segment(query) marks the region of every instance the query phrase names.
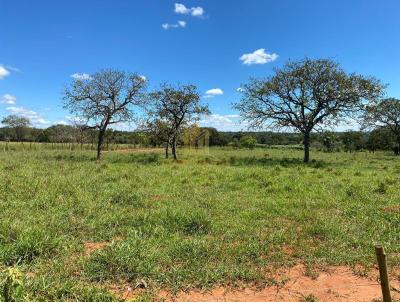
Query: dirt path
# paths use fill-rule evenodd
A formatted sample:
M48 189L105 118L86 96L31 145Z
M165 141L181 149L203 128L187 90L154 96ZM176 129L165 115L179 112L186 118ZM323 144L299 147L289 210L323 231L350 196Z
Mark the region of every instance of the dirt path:
M160 301L171 302L318 302L367 302L380 301L381 295L380 286L376 278L378 271L372 271L369 277L362 277L355 275L351 269L347 267L333 267L323 271L318 272L314 278L305 275L305 269L303 265L298 265L290 269L280 272L276 278L278 286L272 286L259 290L251 289L233 290L220 287L207 292L193 291L180 293L176 296L172 296L167 292L163 291L159 293L159 297ZM131 300L139 294L130 287L119 291L117 295L127 301ZM396 288L400 288L400 284L399 280L392 280L391 285ZM392 291L393 299L400 299L400 292Z

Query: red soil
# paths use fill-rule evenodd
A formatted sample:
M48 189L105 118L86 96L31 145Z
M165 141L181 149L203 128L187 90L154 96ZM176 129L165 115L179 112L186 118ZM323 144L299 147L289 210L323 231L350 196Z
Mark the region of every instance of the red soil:
M89 255L98 250L103 249L109 245L110 245L110 242L86 242L84 245L84 247L85 255L89 256Z
M277 274L276 280L278 285L270 286L260 290L253 289L249 288L237 290L221 287L216 288L208 292L203 292L196 290L188 292L181 292L177 296L173 296L165 291L161 291L158 296L159 301L172 302L279 302L293 302L308 301L331 302L365 302L380 301L381 295L381 290L377 279L378 271L371 272L370 277L361 277L354 274L353 270L347 267L332 267L318 272L314 278L305 275L306 268L302 265L298 265L290 269L283 270ZM130 301L140 294L143 290L136 290L128 286L122 288L110 290L115 294L126 301ZM395 288L400 288L400 282L394 278L390 284ZM392 295L394 299L399 299L400 295L399 291L393 290Z

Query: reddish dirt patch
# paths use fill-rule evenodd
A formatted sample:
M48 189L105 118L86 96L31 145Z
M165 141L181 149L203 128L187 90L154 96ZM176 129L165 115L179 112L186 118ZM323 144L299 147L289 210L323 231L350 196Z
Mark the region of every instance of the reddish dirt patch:
M382 210L384 210L384 212L391 213L400 213L400 205L394 205L386 207Z
M103 249L109 245L110 245L110 242L86 242L84 245L84 247L85 255L89 256L89 255L98 250L99 250Z
M171 197L168 195L152 195L151 194L150 199L154 201L166 200Z
M127 301L129 301L134 299L142 292L139 290L135 290L129 285L117 286L119 285L112 285L109 289L110 292L120 299Z
M35 278L36 277L36 273L34 272L27 272L26 275L27 278Z
M344 267L335 267L328 270L318 272L318 276L314 279L305 275L305 266L299 265L279 274L277 285L268 287L258 291L252 289L248 289L237 291L228 291L223 288L217 288L207 293L203 293L196 291L180 294L175 298L171 297L167 297L167 301L186 302L234 302L243 302L247 301L258 302L275 302L279 301L292 302L298 302L304 300L308 296L316 297L316 301L333 302L343 302L347 301L356 302L370 302L374 299L380 298L381 293L379 284L371 278L363 278L356 276L350 268Z
M84 251L86 256L88 256L94 252L105 248L115 242L117 242L123 240L123 238L119 236L112 238L112 241L94 242L88 242L84 243Z
M290 269L286 269L278 272L276 279L277 285L267 287L263 289L259 290L248 288L241 290L237 290L220 287L214 289L208 292L202 292L197 290L179 293L176 297L165 291L161 291L158 296L160 301L171 302L283 302L315 301L305 299L313 296L316 301L323 302L365 302L380 301L381 295L380 284L376 281L377 271L370 272L372 277L360 277L355 275L352 269L345 267L334 267L317 272L317 277L313 278L306 276L306 268L302 265L298 265ZM128 301L138 296L142 292L125 286L123 290L113 291L119 297ZM394 299L400 299L400 293L393 289L392 294ZM397 289L400 285L400 281L393 280L391 285Z

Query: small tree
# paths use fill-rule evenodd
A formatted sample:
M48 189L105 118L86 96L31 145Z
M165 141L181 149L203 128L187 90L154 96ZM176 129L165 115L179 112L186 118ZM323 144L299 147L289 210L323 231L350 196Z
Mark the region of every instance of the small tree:
M181 138L183 142L184 145L190 147L188 148L194 147L198 148L198 142L197 140L202 130L195 122L194 124L190 124L184 127L182 131Z
M151 106L148 108L151 118L164 127L165 136L169 141L174 159L177 160L177 154L176 149L177 145L177 141L183 127L183 126L188 125L198 120L201 114L208 114L209 110L207 105L201 105L200 101L200 97L198 92L196 86L192 85L175 86L164 84L159 91L153 92L151 95Z
M243 99L234 106L241 112L242 117L250 123L250 127L259 128L264 126L282 128L290 128L298 131L303 134L304 156L304 162L309 162L310 133L318 127L327 127L336 125L347 118L360 112L361 105L366 101L378 98L383 91L383 87L379 81L373 78L344 72L337 63L326 59L312 60L307 58L300 61L287 63L280 69L276 69L274 75L264 80L253 79L247 84L242 87Z
M94 73L90 78L84 80L78 79L73 82L70 87L66 88L64 94L65 108L69 109L71 113L76 114L82 122L86 129L94 129L98 130L97 148L97 160L101 159L105 133L108 126L115 124L132 120L133 116L132 106L142 104L144 92L146 84L145 80L140 75L109 69Z
M373 152L377 150L392 150L393 148L393 144L395 143L396 139L393 134L388 128L382 127L377 127L377 128L368 133L368 135L366 143L366 147L368 150ZM394 153L396 154L396 149L393 149Z
M400 99L390 98L375 102L376 103L366 107L364 118L364 127L385 128L389 130L392 133L396 140L396 146L392 149L396 155L400 155Z
M157 118L152 120L147 121L143 127L144 131L148 132L154 145L164 145L165 149L165 157L168 158L169 156L169 148L171 141L172 134L172 130L169 124L166 122Z
M347 131L343 133L342 132L341 139L344 149L344 151L349 152L350 152L361 149L365 147L366 138L365 137L366 135L361 132L355 131Z
M257 143L257 141L255 137L251 135L245 135L240 138L240 145L245 148L254 149Z
M27 133L29 127L31 123L29 118L24 117L16 115L9 115L2 120L2 124L11 129L12 131L12 139L16 141L22 141Z
M337 136L334 132L328 131L324 131L326 132L323 132L320 138L325 151L328 152L332 152L336 150L338 146L339 140Z

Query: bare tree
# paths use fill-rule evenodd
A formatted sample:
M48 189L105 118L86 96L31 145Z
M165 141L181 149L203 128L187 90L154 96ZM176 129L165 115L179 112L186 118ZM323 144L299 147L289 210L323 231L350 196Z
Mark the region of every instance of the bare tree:
M280 69L276 69L274 75L263 80L251 79L249 83L242 87L243 98L240 102L235 104L235 108L239 110L244 120L249 122L250 127L259 128L264 126L271 127L295 129L303 134L304 154L304 162L309 162L310 133L318 127L322 128L334 126L343 121L348 117L353 117L360 113L361 106L371 100L379 98L383 91L384 87L377 79L354 74L348 74L340 68L338 64L330 60L323 59L313 60L307 58L296 62L289 61Z
M117 70L107 69L95 73L87 79L78 79L73 82L70 87L65 89L64 96L65 108L69 109L71 113L76 114L87 129L94 129L98 130L97 155L97 159L100 160L102 155L102 150L105 134L108 126L119 123L131 121L133 117L132 105L137 105L142 104L146 82L140 75L122 72Z
M151 105L149 109L150 117L154 120L158 120L160 125L162 125L165 129L163 130L167 135L174 159L177 160L177 151L176 153L177 142L179 135L183 126L197 121L202 114L208 114L209 110L207 105L202 105L200 101L200 96L195 85L172 86L164 83L159 91L153 92L151 95ZM166 155L168 152L168 147L166 147Z
M2 119L1 123L12 130L13 132L12 136L15 141L22 141L26 135L26 134L31 123L30 119L22 116L14 115L10 115Z
M366 108L363 121L363 128L370 127L383 127L389 129L391 133L395 136L397 145L394 149L394 153L399 156L400 152L400 99L390 98L380 100L375 103L368 106Z

